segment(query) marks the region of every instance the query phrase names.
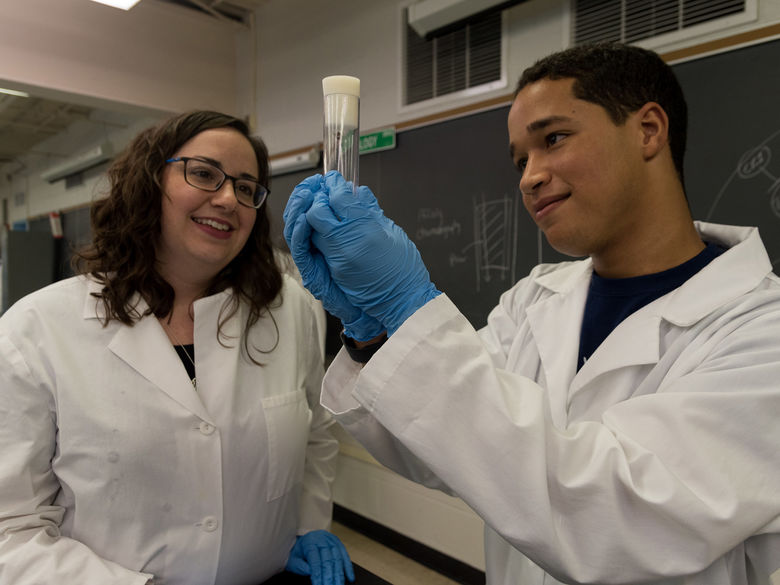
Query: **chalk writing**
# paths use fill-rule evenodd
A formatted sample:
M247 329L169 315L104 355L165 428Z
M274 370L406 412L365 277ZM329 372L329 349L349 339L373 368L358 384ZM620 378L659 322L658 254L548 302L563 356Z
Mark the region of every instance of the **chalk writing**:
M445 224L445 219L443 210L439 208L420 208L417 213L418 224L427 224L425 225L419 225L415 233L416 240L419 241L429 238L436 237L444 239L461 235L461 223L455 220Z
M773 160L773 151L772 147L774 138L780 136L780 129L772 134L759 144L745 151L740 157L734 170L724 183L711 204L706 220L711 221L720 200L724 197L733 182L743 180L753 180L750 189L760 189L758 193L764 193L768 196L767 203L774 217L780 218L780 178L772 172L770 164ZM757 185L755 181L760 179L764 177L769 180L769 187L765 190L760 186L761 180ZM774 266L780 265L780 258L776 258L772 260ZM739 187L740 198L745 195L742 191L745 187Z
M770 205L774 214L780 219L780 181L776 181L770 189L771 196L770 201Z
M447 225L442 225L429 228L418 228L416 232L416 239L421 240L430 237L442 237L444 240L451 236L456 236L461 234L461 226L458 221L454 221Z
M417 217L418 221L432 220L443 221L444 217L444 212L439 208L422 208L418 210Z
M474 239L459 250L450 252L447 263L451 268L474 261L475 287L478 292L482 283L490 282L495 279L514 281L515 275L517 252L518 206L516 198L505 195L497 199L489 200L483 194L473 199L473 217ZM429 238L448 239L461 237L463 230L461 223L457 220L447 218L441 208L420 208L417 213L417 226L415 232L415 238L418 242Z
M766 145L762 145L745 153L741 158L737 166L737 173L740 178L746 179L754 177L765 171L771 159L771 151Z
M449 257L449 266L452 267L456 265L465 263L469 260L467 256L461 255L455 253L451 253Z

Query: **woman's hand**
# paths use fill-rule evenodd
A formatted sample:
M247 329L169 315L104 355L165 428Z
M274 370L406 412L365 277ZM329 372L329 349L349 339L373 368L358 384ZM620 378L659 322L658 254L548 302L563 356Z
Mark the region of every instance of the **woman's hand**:
M326 530L316 530L297 537L295 544L290 553L285 569L290 572L301 575L311 575L312 585L344 585L344 575L351 583L355 579L353 566L345 547L336 536Z

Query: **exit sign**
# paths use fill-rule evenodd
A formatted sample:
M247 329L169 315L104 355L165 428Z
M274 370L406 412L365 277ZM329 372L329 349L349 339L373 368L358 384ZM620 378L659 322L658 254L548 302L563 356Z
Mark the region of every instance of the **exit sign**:
M361 135L359 141L359 154L371 153L395 148L396 144L396 133L395 128L388 128Z

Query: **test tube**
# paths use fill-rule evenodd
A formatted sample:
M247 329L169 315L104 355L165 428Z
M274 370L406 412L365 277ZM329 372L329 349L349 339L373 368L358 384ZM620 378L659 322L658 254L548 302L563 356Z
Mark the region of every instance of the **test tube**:
M359 119L360 79L343 75L324 77L322 81L324 98L323 151L323 173L333 170L339 171L346 180L352 184L353 193L357 192L358 183L359 139Z

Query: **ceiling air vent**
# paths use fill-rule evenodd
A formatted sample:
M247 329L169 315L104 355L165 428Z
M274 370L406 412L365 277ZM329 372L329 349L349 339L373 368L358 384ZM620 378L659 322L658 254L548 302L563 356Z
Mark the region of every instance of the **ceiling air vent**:
M573 4L573 44L578 45L590 42L605 41L619 41L629 43L651 38L667 33L684 30L689 27L744 12L746 0L575 0Z
M157 0L165 3L175 5L224 21L232 21L246 25L248 21L250 13L250 9L241 5L239 1L234 3L222 0Z

